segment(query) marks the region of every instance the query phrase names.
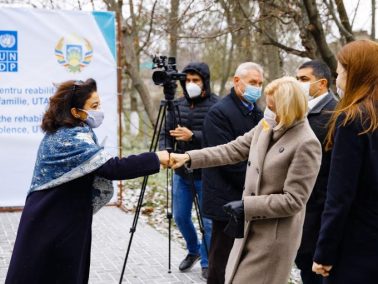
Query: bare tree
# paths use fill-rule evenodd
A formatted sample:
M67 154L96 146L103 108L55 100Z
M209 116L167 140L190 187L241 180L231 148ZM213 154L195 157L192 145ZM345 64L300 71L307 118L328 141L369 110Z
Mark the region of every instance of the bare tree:
M339 30L340 35L344 37L346 42L350 42L354 40L354 36L352 30L352 28L349 22L349 19L345 10L345 9L344 5L342 1L336 0L337 5L337 9L340 19L341 20L338 19L334 5L333 0L325 0L324 2L327 7L329 12L331 15L334 22L338 28Z
M370 35L372 40L375 40L375 26L376 22L375 24L376 14L376 2L375 0L371 0L372 12L371 29L371 35Z
M261 35L260 39L262 43L270 40L265 34L269 34L274 41L278 41L277 35L278 25L278 21L274 15L270 14L271 8L280 0L273 0L263 1L259 0L260 16L260 26L261 30L266 31ZM272 45L268 45L263 49L259 49L261 56L261 63L265 63L264 64L266 71L266 80L270 81L279 77L282 75L282 62L280 56L279 50L276 46Z
M351 24L350 24L348 16L346 12L345 6L343 0L335 0L341 23L344 28L341 33L341 34L345 36L347 42L350 42L355 40L353 34Z
M322 59L330 68L335 75L337 64L337 62L334 54L330 49L326 40L325 35L315 0L303 0L304 6L305 6L310 23L310 30L312 35L314 39L317 44L318 49Z
M126 73L131 79L133 88L137 90L143 103L149 119L152 124L154 124L157 113L157 109L153 102L149 91L141 76L139 69L139 60L138 55L140 51L139 42L136 29L137 29L136 18L133 10L132 9L131 18L131 24L128 23L123 19L122 14L123 0L103 0L109 10L114 11L117 13L120 13L123 25L122 30L122 41L124 61L124 69ZM130 6L132 6L132 1L130 1ZM153 13L150 17L153 18ZM129 8L133 9L133 7Z
M171 6L169 24L169 33L170 37L169 38L170 48L169 55L173 57L177 57L177 40L179 24L178 18L179 10L179 0L171 0Z

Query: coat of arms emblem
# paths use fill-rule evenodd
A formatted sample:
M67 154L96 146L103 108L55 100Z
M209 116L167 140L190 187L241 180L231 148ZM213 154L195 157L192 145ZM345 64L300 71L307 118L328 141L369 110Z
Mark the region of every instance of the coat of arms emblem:
M71 36L69 37L61 37L58 42L55 48L55 55L59 64L65 67L69 72L74 73L81 72L83 68L87 66L91 62L93 54L93 49L91 43L86 39L82 37L76 36Z

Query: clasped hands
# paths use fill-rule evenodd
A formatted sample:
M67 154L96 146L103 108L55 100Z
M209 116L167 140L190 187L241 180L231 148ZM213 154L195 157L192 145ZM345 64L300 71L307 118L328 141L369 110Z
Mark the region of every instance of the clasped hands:
M324 277L328 277L329 275L329 273L332 268L332 266L330 265L325 265L319 264L315 262L313 262L312 269L312 271L323 276Z
M189 161L190 161L190 157L187 153L183 154L169 153L168 151L164 150L162 151L157 151L156 153L159 159L160 163L163 167L164 168L169 168L176 169L182 166Z

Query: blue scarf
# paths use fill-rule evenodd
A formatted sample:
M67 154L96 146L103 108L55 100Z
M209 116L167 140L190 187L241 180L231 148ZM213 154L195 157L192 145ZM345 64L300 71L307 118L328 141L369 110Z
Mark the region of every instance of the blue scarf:
M55 132L46 134L40 144L30 189L28 194L33 192L52 188L86 175L96 170L108 161L112 157L107 153L98 145L96 136L89 126L85 125L72 128L62 127ZM96 175L93 184L92 198L93 212L95 213L110 200L113 194L113 186L111 181L97 176Z

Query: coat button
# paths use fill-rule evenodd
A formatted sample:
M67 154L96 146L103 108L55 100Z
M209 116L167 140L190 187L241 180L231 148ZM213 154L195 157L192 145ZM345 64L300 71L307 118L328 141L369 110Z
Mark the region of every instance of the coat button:
M255 192L254 194L252 191L251 196L255 196Z
M251 164L251 162L249 160L247 164L249 167Z
M282 147L279 149L279 153L282 153L284 151L284 147Z
M257 174L259 174L259 169L257 167L256 170Z

